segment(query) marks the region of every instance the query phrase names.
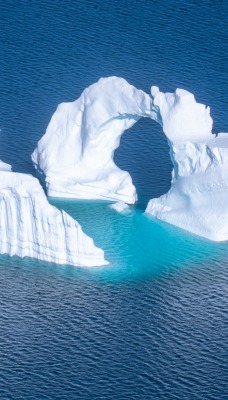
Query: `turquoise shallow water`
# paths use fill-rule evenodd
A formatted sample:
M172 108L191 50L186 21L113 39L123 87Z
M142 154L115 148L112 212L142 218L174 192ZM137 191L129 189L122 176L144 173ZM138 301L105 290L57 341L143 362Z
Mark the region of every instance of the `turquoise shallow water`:
M139 196L139 202L124 215L110 209L108 203L51 200L53 204L66 210L82 224L84 230L93 237L96 244L104 249L110 266L95 268L76 268L5 256L0 256L0 400L51 399L67 400L84 399L133 400L151 399L228 400L227 383L228 379L227 356L228 256L227 243L213 243L145 216L144 209L149 199L165 193L170 188L171 168L168 146L160 127L150 120L142 119L121 137L121 144L115 155L116 164L130 172ZM179 87L192 91L197 100L211 106L215 132L228 131L227 115L228 103L227 65L228 61L227 2L172 0L168 2L139 0L103 2L99 0L71 1L0 0L0 130L0 159L13 165L13 170L35 174L30 157L59 102L75 100L85 88L103 76L117 75L149 93L151 84L159 85L162 91L172 91Z
M95 279L108 280L135 280L156 277L164 273L178 269L191 268L192 265L205 265L216 262L222 262L224 258L228 256L228 252L227 243L214 243L208 240L197 237L175 227L157 220L146 215L144 211L135 206L130 206L125 212L119 213L109 207L111 203L95 202L90 202L51 200L52 204L61 207L77 220L78 220L83 227L84 231L94 239L96 245L104 249L106 259L110 262L109 266L94 268L89 272Z

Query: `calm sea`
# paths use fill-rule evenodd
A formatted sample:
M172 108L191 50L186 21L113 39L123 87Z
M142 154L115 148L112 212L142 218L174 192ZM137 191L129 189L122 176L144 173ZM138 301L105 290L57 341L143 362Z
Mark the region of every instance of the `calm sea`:
M66 210L82 224L85 232L93 236L96 244L104 249L110 265L93 269L68 267L5 256L0 256L0 400L148 400L228 400L228 316L228 243L213 243L166 224L148 218L142 213L149 199L165 193L170 188L171 172L167 143L160 127L152 121L143 119L123 135L120 146L115 155L117 164L131 173L139 195L139 202L126 214L117 214L107 203L51 200L53 204ZM228 83L227 76L228 54L228 2L224 0L169 0L115 0L108 2L97 0L4 0L0 1L0 159L11 164L14 170L35 174L30 157L59 102L75 100L87 86L105 76L121 76L137 87L149 93L151 85L158 85L162 91L173 91L178 87L189 90L195 94L197 101L211 106L215 132L228 131Z

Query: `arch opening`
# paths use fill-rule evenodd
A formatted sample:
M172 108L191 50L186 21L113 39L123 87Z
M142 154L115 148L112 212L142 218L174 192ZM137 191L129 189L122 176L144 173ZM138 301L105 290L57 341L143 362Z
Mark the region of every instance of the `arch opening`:
M158 197L165 193L170 189L171 179L171 173L173 166L170 159L169 150L169 146L166 138L160 125L149 118L141 118L134 126L126 130L120 139L120 146L115 150L114 161L119 168L128 172L130 175L137 192L138 199L136 206L144 210L151 198Z

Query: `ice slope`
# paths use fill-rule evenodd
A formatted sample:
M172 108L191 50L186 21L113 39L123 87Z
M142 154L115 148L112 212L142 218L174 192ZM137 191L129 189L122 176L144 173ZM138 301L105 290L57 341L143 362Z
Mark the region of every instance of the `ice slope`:
M119 146L120 138L124 131L132 126L142 117L153 117L152 99L149 95L127 83L124 79L115 77L101 79L83 92L79 99L71 103L63 103L59 105L48 126L46 133L41 139L32 155L32 159L36 168L44 174L46 182L47 192L49 196L123 201L127 203L134 203L137 198L136 191L129 173L122 170L115 165L113 158L115 149Z
M84 234L80 226L76 221L63 211L61 211L49 204L38 180L30 175L15 173L4 170L7 164L0 163L0 254L16 255L20 257L30 257L59 264L67 264L77 266L94 266L108 264L105 260L103 251L95 246L91 238Z
M173 165L171 188L168 193L159 198L150 200L147 207L146 212L162 220L201 236L216 241L223 241L228 240L228 134L222 132L216 137L211 134L212 120L209 114L209 108L195 102L193 95L187 92L178 90L173 94L164 94L152 88L152 95L154 95L154 103L158 106L161 117L161 123L170 145L170 154Z

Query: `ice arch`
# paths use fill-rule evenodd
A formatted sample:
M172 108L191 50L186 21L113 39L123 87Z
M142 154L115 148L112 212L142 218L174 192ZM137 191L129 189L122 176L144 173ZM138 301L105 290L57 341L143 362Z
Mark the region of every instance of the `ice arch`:
M113 161L114 150L119 146L121 134L142 117L149 117L160 123L168 141L173 169L171 187L169 192L157 199L149 200L146 213L204 237L217 241L228 240L228 134L219 134L218 138L212 136L212 121L209 108L196 102L193 94L179 88L173 93L162 93L155 85L151 89L152 97L128 84L123 78L110 77L99 81L85 90L76 102L60 104L53 116L45 134L40 141L32 156L35 166L45 177L48 194L52 196L91 199L120 200L132 204L136 199L136 192L129 174L119 169Z
M50 122L46 132L40 141L32 156L34 164L45 176L48 195L55 197L64 197L90 199L119 200L129 203L134 203L138 198L129 173L121 170L113 161L114 151L119 146L120 138L124 131L132 126L142 117L156 118L156 113L150 96L142 91L137 89L129 84L122 78L111 77L101 79L83 92L79 99L71 103L63 103L59 105Z
M39 142L32 156L35 166L45 177L48 196L89 199L121 200L127 203L134 203L137 198L136 191L128 172L123 171L115 165L113 158L115 149L119 146L120 138L124 131L132 126L142 117L148 117L160 123L170 143L185 141L191 139L203 140L211 134L212 121L209 114L209 110L204 105L196 103L193 94L178 88L175 93L163 93L154 85L151 90L152 97L130 85L125 79L114 77L101 79L96 83L85 89L79 99L70 103L63 103L59 105L50 122L46 132Z

